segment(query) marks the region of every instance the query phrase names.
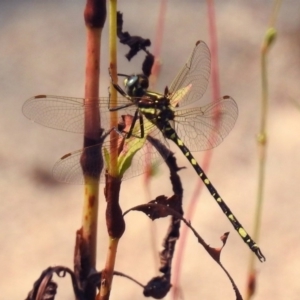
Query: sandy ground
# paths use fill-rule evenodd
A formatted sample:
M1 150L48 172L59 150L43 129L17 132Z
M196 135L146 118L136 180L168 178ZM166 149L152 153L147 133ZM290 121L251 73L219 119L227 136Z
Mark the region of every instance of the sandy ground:
M27 1L0 1L0 99L1 103L0 116L1 145L0 150L0 241L0 289L1 299L24 299L35 280L46 267L60 264L72 267L75 230L80 227L81 213L82 186L62 185L51 180L51 167L63 154L81 147L83 136L49 129L30 122L22 115L21 108L26 99L37 94L49 94L82 97L84 91L85 31L82 15L84 1ZM278 39L269 57L270 104L268 122L268 160L266 172L265 199L261 229L260 245L268 261L263 264L257 262L258 280L256 299L300 299L299 223L300 209L299 193L300 163L299 146L300 112L291 100L300 101L299 83L300 73L299 49L300 2L291 0L283 2L278 21ZM273 1L221 1L215 1L218 33L221 93L230 95L238 102L239 118L231 133L221 145L214 150L208 175L220 193L247 229L251 232L257 186L258 160L256 141L259 123L261 89L260 80L260 45L269 21ZM169 83L186 60L195 42L199 39L209 42L206 1L172 1L168 2L161 55L162 67L158 84L160 92ZM222 255L222 260L242 292L245 287L247 267L250 253L205 190L199 198L199 203L192 222L209 244L220 246L219 236L228 231L232 232ZM185 299L234 299L232 288L224 274L190 235L188 241L183 263L181 283ZM150 242L150 221L138 213L126 216L127 228L120 245L115 269L133 276L144 283L157 274ZM120 1L120 10L124 13L126 30L149 38L154 41L160 1L132 1ZM121 199L123 210L147 200L142 176L123 182ZM143 299L140 288L121 278L115 278L111 299ZM185 191L185 208L199 180L180 153L176 150L180 164L189 167L181 173ZM100 208L98 269L102 268L106 256L107 239L103 213L104 201L102 196ZM106 25L103 37L101 80L101 94L107 96L108 29ZM172 195L166 172L163 168L160 175L152 181L150 189L153 197L159 194ZM129 64L124 58L127 48L119 46L119 72L135 72L143 57ZM59 280L59 293L56 299L73 299L69 279ZM158 246L164 234L167 220L159 220L156 225ZM210 87L203 98L198 105L210 101ZM204 153L197 153L196 158L201 162Z

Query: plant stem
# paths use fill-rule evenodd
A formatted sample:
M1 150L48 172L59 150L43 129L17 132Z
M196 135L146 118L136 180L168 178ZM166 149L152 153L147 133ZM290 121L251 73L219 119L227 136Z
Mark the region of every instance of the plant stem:
M86 106L85 115L85 125L84 146L86 147L91 145L92 141L97 141L99 137L94 135L97 131L95 128L99 128L100 121L99 108L93 99L97 99L99 95L99 66L100 44L100 40L101 30L87 27L87 60L86 69L85 104L91 104ZM91 266L95 267L96 253L96 242L98 206L99 179L88 176L85 176L84 206L83 210L82 227L83 238L88 239L90 259Z
M115 238L109 238L109 246L106 261L105 269L102 273L101 283L100 292L98 295L97 300L108 300L110 295L111 288L113 276L114 267L116 258L118 242L119 242L119 238L113 239Z
M107 203L106 212L106 221L109 238L108 252L107 253L105 268L102 272L101 280L100 291L96 298L99 300L108 300L110 296L110 292L112 287L113 275L117 251L118 242L125 230L125 225L121 208L119 204L119 195L121 184L121 180L119 179L118 164L118 134L113 130L110 135L110 168L106 178L105 195ZM110 25L110 42L109 40L110 48L110 71L113 81L117 83L117 61L116 57L117 49L117 0L110 0L109 3ZM111 83L110 88L110 106L113 107L117 106L117 92ZM110 112L110 124L111 128L117 128L117 112Z
M117 0L109 0L109 10L110 14L109 21L109 42L110 64L110 70L113 82L117 83L118 79L117 72ZM111 140L110 147L110 167L109 174L113 177L118 177L118 171L117 164L118 154L117 133L113 130L110 135ZM114 107L117 106L117 92L111 82L110 87L110 106ZM118 116L117 111L111 111L110 114L110 128L117 127L118 120Z
M266 161L267 141L267 127L268 105L268 83L267 60L268 52L276 37L276 31L273 27L275 23L281 2L281 0L277 0L275 3L273 13L271 17L270 26L266 32L264 38L261 49L261 70L262 90L261 107L260 130L257 139L259 153L258 162L259 160L258 181L257 197L254 220L253 239L258 243L261 223L265 178ZM256 281L255 258L252 254L250 257L248 269L248 281L245 299L248 300L253 296L255 292Z
M99 94L100 47L102 29L104 25L106 17L106 5L105 0L87 0L84 14L87 36L86 61L85 92L85 110L84 133L84 147L92 146L98 143L102 132L100 121L100 115L98 102ZM75 263L76 257L80 257L80 264L79 268L75 264L75 268L80 270L80 277L85 288L85 299L90 300L95 299L96 288L86 286L85 283L90 272L96 268L97 232L99 193L99 182L100 170L98 176L91 176L88 174L84 174L85 178L84 199L82 219L82 230L77 232L80 233L80 242L75 251ZM89 163L88 154L86 157L82 156L81 164L84 171L85 165Z

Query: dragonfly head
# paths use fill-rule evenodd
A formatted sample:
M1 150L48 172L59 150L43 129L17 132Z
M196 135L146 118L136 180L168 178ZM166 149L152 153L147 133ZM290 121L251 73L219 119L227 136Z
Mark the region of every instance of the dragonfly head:
M138 75L131 75L125 78L124 81L124 86L127 94L132 97L142 97L145 93L147 90L149 85L149 81L147 77L145 75L141 74L136 74Z

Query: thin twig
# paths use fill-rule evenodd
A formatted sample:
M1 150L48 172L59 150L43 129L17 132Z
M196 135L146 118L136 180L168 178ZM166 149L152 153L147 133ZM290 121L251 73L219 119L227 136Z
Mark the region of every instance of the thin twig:
M270 20L271 27L268 28L265 34L261 49L261 72L262 88L261 109L260 130L257 139L259 150L259 159L258 184L257 197L254 220L254 225L253 236L254 240L258 241L261 224L262 209L265 180L266 155L267 145L267 127L268 105L268 83L267 60L268 52L276 37L276 31L274 27L280 6L282 0L276 0ZM251 299L255 292L256 280L256 275L254 255L251 255L249 260L248 273L248 283L246 289L246 294L245 299L247 300Z

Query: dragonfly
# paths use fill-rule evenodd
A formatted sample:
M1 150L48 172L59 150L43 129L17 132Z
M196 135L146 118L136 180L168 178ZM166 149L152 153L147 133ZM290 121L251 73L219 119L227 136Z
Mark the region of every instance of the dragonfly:
M170 86L165 88L164 94L162 94L148 90L149 83L148 79L145 75L139 74L130 75L118 74L124 77L124 89L116 83L112 82L115 89L125 98L131 103L137 107L132 124L127 136L130 137L137 122L140 122L140 128L141 138L144 134L144 118L166 138L173 141L187 159L207 188L209 192L240 236L243 240L255 254L261 262L266 260L259 247L246 231L222 198L190 151L206 150L216 146L224 139L234 126L238 115L238 108L236 102L229 96L225 96L213 103L200 107L182 109L180 108L201 99L207 88L210 72L210 51L204 41L198 41L195 46L189 59L175 78ZM123 109L127 105L115 109Z
M143 146L135 146L142 140L147 145L146 135L151 135L166 144L166 139L172 140L182 152L203 182L214 199L240 236L261 261L266 260L260 249L243 227L219 194L193 156L191 152L211 149L219 145L232 129L238 116L238 108L236 102L229 96L225 96L214 102L206 105L182 109L181 107L188 105L201 99L207 88L210 74L210 52L204 41L198 41L195 46L190 57L168 88L167 86L163 94L148 90L149 82L145 75L133 75L117 74L124 77L124 89L116 83L112 82L114 87L122 97L117 101L118 106L110 107L109 97L96 99L100 109L101 126L105 126L110 123L108 119L110 111L117 111L120 117L128 114L132 117L129 125L126 130L125 141L129 141L127 149L139 149L134 156L130 168L123 174L123 180L139 175L145 171L145 156L150 162L162 160L158 153L153 147ZM26 117L45 126L62 130L73 132L83 133L84 123L84 111L86 104L85 99L69 97L45 95L40 95L28 99L23 106L23 112ZM84 148L64 156L54 165L53 174L57 180L66 182L83 183L83 174L80 162ZM109 149L109 141L104 141L102 147L96 146L91 147L91 153L99 151L99 149Z

